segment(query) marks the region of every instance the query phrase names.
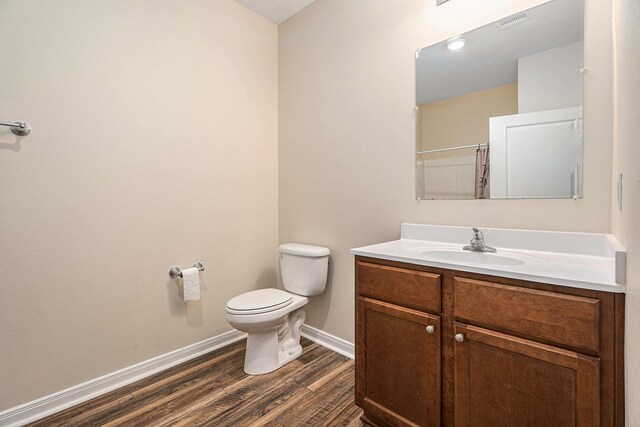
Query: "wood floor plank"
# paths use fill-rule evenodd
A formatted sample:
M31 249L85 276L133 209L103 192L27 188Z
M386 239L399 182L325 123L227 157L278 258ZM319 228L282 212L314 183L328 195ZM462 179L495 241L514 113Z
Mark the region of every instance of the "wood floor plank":
M239 405L227 411L215 420L216 425L222 427L232 427L250 425L263 419L263 424L269 419L275 419L277 415L270 417L271 413L276 411L280 414L290 407L292 402L296 402L312 392L300 384L293 380L283 383L279 384L260 395L250 401L246 401ZM281 406L281 410L277 409Z
M281 425L276 420L277 417L288 411L294 411L298 403L309 395L309 394L313 392L306 388L301 388L301 390L291 397L288 401L279 403L278 406L264 414L258 419L247 425L247 427L279 426Z
M359 407L358 409L360 409L358 417L353 419L347 425L347 427L368 427L368 424L367 424L360 419L361 413L362 415L362 411Z
M203 399L214 400L225 395L225 391L218 387L214 381L199 385L196 389L184 389L182 393L177 393L169 395L152 403L154 404L141 407L107 423L101 424L104 427L154 425L160 423L165 419L172 416L177 410L183 410L190 407L193 402Z
M321 355L325 354L330 351L316 343L312 343L303 349L303 353L299 356L297 360L304 364L308 363L312 361L317 357Z
M204 367L203 363L210 365L212 360L216 363L221 357L224 358L230 355L237 354L239 351L243 353L246 346L246 340L242 340L228 346L221 348L165 370L140 380L128 385L129 390L134 394L136 390L140 389L159 382L167 378L172 377L184 371L199 365Z
M350 393L349 399L353 400L354 375L352 371L344 371L328 384L315 392L298 404L295 411L289 412L280 416L276 419L279 423L286 426L293 425L299 426L302 425L313 425L320 421L322 417L318 418L317 413L333 407L347 394ZM330 406L325 408L326 404Z
M274 372L257 376L248 376L244 379L236 382L225 388L226 395L200 410L183 417L173 425L178 426L211 425L214 419L217 426L229 416L228 412L233 411L237 408L247 408L254 402L256 398L272 389L277 388L292 378L290 378L302 365L295 360Z
M347 363L350 359L337 353L328 351L305 365L303 370L296 376L296 380L308 387L336 368L344 363Z
M238 342L164 371L31 424L29 426L97 426L104 427L123 426L254 427L331 426L364 427L359 418L362 412L354 403L354 362L307 339L302 339L303 355L274 372L263 375L248 375L243 371L245 341Z
M54 414L29 424L32 427L38 427L61 426L70 425L75 418L84 412L92 410L91 409L90 405L86 402L80 404Z
M339 388L330 395L325 397L325 401L322 405L320 409L315 412L312 417L308 418L301 426L317 427L320 426L331 426L332 418L332 414L334 414L352 402L355 391L355 383L351 380L347 385Z
M233 358L243 358L243 349L239 348L231 351L229 353L221 354L216 357L205 360L194 366L186 367L177 370L172 369L172 375L165 375L152 381L147 381L143 380L128 387L133 396L138 396L169 384L183 377L187 377L195 373L212 367L221 366L227 366L234 367L236 360Z
M359 421L360 417L363 413L363 410L353 404L352 395L342 400L341 402L326 418L316 425L316 427L326 426L345 427L350 426L355 420ZM354 393L356 389L352 388L350 392Z
M102 411L91 411L78 417L76 421L88 423L90 425L103 425L127 415L132 412L137 412L141 408L155 408L158 401L163 401L168 396L179 396L192 390L198 386L217 381L224 372L217 370L216 363L224 365L225 361L233 360L240 352L236 349L229 354L223 354L183 371L173 371L173 376L164 378L156 383L149 383L132 391L134 398L128 401L126 405L121 405Z
M189 424L196 425L215 419L217 424L220 415L247 402L250 404L255 403L254 396L265 391L265 387L277 388L282 381L276 378L286 373L287 369L292 372L296 370L296 366L295 361L288 366L273 374L266 376L246 376L245 379L238 381L228 377L229 382L225 386L225 394L221 395L214 399L202 399L194 401L188 406L159 421L157 426Z
M90 406L92 411L98 410L103 411L123 404L127 401L134 398L127 387L123 387L101 396L92 399L87 402Z
M347 361L343 362L335 367L324 375L313 382L306 387L312 391L316 391L325 385L332 380L337 376L345 371L351 370L352 372L355 368L355 364L353 360L347 359Z

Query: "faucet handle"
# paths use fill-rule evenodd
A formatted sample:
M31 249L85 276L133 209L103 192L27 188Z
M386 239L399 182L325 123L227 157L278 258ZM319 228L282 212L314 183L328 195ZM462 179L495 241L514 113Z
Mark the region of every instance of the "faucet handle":
M484 238L483 234L478 228L474 227L472 227L473 233L473 239L480 240Z

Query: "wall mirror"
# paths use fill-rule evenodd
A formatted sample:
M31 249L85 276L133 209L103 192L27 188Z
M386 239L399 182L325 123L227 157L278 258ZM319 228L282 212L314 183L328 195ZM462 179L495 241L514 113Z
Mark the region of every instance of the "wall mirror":
M416 56L416 194L417 199L459 199L582 198L583 154L583 78L584 0L553 0L543 4L417 51Z

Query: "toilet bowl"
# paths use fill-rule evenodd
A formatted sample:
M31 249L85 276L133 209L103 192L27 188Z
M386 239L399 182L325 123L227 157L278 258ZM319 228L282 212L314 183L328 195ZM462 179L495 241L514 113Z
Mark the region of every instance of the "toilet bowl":
M324 291L328 271L329 249L322 247L298 244L284 244L279 247L282 280L285 290L272 288L256 290L239 295L229 300L226 305L227 319L233 328L247 333L247 344L244 367L244 371L249 374L264 374L275 370L298 357L302 352L300 341L300 331L305 319L306 314L302 307L307 304L309 296L318 295Z

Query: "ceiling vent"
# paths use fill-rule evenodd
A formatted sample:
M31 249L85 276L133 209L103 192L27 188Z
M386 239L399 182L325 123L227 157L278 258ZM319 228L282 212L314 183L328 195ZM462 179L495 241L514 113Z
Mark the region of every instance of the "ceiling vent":
M527 21L532 18L524 12L522 12L502 19L496 22L496 26L497 26L499 30L503 30L509 28Z

